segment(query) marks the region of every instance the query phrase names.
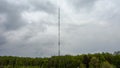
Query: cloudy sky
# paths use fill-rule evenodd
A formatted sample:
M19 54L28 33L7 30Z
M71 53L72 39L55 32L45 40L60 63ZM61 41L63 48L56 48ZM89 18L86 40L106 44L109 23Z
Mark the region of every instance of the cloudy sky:
M37 57L50 56L57 55L58 46L57 45L58 39L57 41L58 35L57 37L58 30L57 32L58 11L58 7L62 8L61 9L61 53L62 55L69 54L74 55L86 53L107 52L112 52L120 50L120 10L119 5L120 7L120 1L118 0L18 0L0 0L0 56L5 56L3 55L12 56L22 56Z

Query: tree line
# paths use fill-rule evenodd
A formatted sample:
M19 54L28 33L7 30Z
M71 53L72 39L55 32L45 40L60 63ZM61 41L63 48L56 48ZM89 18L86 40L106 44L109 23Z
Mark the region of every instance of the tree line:
M39 58L23 57L7 56L0 56L0 68L5 68L3 67L10 68L18 68L22 66L25 66L26 68L30 66L37 66L37 68L120 68L120 54L118 53L114 54L108 53L96 53L94 54L85 54L74 56L70 55L60 56L54 56L46 58ZM33 67L34 68L36 67Z

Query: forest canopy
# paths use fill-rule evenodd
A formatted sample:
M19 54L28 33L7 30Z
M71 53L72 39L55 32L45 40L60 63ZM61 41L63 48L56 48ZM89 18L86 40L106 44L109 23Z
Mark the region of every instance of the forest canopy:
M42 58L38 57L34 58L28 57L23 57L7 56L0 56L0 68L4 67L9 68L22 68L24 65L24 67L33 68L120 68L120 54L117 52L113 53L115 54L107 53L101 53L89 54L85 54L73 56L72 55L58 56L54 56L46 58Z

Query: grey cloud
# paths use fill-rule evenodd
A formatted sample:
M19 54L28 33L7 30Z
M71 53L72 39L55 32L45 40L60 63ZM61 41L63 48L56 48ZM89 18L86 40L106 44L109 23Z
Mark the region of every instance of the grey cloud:
M120 46L119 48L120 41L119 43L120 38L120 34L119 29L120 29L119 27L109 26L106 27L98 25L99 24L92 24L92 23L85 26L81 26L83 27L79 26L79 27L74 26L68 27L71 28L66 31L69 31L66 33L68 34L63 37L61 37L66 39L66 42L65 40L64 45L67 45L62 47L65 48L68 46L70 47L70 48L67 48L68 52L66 53L74 54L85 53L89 53L102 52L106 51L104 52L112 52L116 50L119 50ZM69 30L71 29L72 27L72 30ZM71 48L72 48L73 49L69 49Z
M22 12L24 8L20 8L24 6L19 7L21 6L17 6L13 4L11 4L5 0L0 0L0 12L1 14L5 14L6 15L6 19L7 21L3 23L3 25L6 31L7 30L16 30L16 29L21 27L21 26L25 25L25 23L21 17L21 12Z
M42 11L52 14L50 13L55 14L56 12L56 8L58 7L51 2L52 1L47 0L43 1L37 0L38 1L31 0L30 2L33 6L34 7L34 11L39 10L37 11Z
M1 35L0 36L0 46L4 45L7 41L5 37Z
M96 4L94 3L98 0L67 0L69 5L71 6L72 5L75 9L75 10L79 11L78 10L86 9L88 10L92 9L92 7Z
M93 13L94 15L92 16L94 16L98 19L96 20L103 21L107 22L113 26L117 26L118 27L117 25L119 25L120 18L119 20L120 15L120 11L119 7L118 7L120 2L118 1L111 1L107 2L107 0L106 0L105 4L104 1L101 0L96 3L98 3L97 6L98 4L100 8L100 10L96 7L97 8L93 8L96 9L94 13L94 10L93 11L92 15ZM103 4L102 6L99 5ZM99 2L100 2L100 3L99 4ZM97 11L97 9L98 9L98 10Z
M118 25L119 27L120 23L119 24L120 20L119 17L120 19L120 12L119 14L120 11L116 12L118 13L111 12L111 13L107 15L110 16L105 19L106 20L113 25ZM111 14L113 15L110 15Z
M2 23L0 23L0 27L1 25L0 29L2 32L0 36L0 45L3 45L1 46L0 47L0 55L11 55L15 56L13 55L20 56L45 56L47 54L44 54L44 50L42 49L45 49L45 48L41 48L42 47L45 45L46 45L46 49L47 52L48 43L51 46L55 44L53 43L48 42L53 39L52 38L48 41L46 37L44 41L47 41L43 43L44 42L38 42L41 41L45 38L39 40L35 43L34 43L35 41L31 43L30 41L28 44L28 42L31 38L36 37L37 39L36 35L39 33L43 33L46 28L46 25L43 25L41 20L40 23L34 23L33 21L33 24L28 24L22 19L21 14L24 11L28 11L29 9L29 5L27 6L23 5L19 5L13 4L5 0L0 0L0 14L5 14L6 16L6 21ZM40 51L38 53L41 53L38 55L37 54L37 51L40 49ZM2 34L6 36L4 38L2 35ZM40 11L41 11L44 9L42 8ZM33 12L36 11L35 9ZM49 37L52 35L48 36L50 35L47 36ZM37 5L36 7L38 8ZM47 7L46 9L47 12ZM13 40L15 41L10 41ZM51 5L47 5L49 6ZM46 6L44 6L46 7L48 6ZM8 36L7 34L8 32ZM9 38L10 36L10 40ZM19 29L20 28L22 29Z
M3 28L6 30L16 30L17 28L21 28L21 27L26 25L27 23L22 19L21 14L23 11L29 11L29 9L33 6L34 8L35 9L31 10L31 12L38 11L42 12L41 11L45 12L49 14L50 13L51 14L52 12L53 16L56 12L56 6L52 4L53 3L47 0L43 1L36 1L32 0L28 1L28 5L21 5L23 4L19 5L14 4L7 2L9 1L3 0L1 0L0 3L1 3L0 6L0 12L1 14L5 14L6 15L6 19L7 21L0 25L2 25L2 29Z
M38 36L36 36L38 35L34 36L31 38L27 40L19 38L21 39L12 43L8 43L1 48L3 49L0 49L1 50L0 53L2 55L6 55L19 56L23 56L38 57L42 57L56 55L57 53L56 52L57 48L56 44L57 45L56 41L57 42L56 38L57 40L56 36L50 35L44 35L40 36L42 35ZM3 52L4 51L6 52Z
M24 4L23 6L12 4L10 3L5 0L0 0L0 14L5 14L6 16L7 21L3 22L5 23L0 23L1 29L0 29L1 34L0 35L0 44L3 46L0 46L0 55L4 55L23 56L35 57L38 56L48 56L57 55L57 30L57 24L56 9L56 5L52 4L52 2L47 0L41 1L43 0L28 0L28 5L25 6ZM105 10L107 8L104 8L101 12L98 8L98 12L96 8L98 7L93 7L98 2L95 2L99 0L67 0L67 3L65 7L64 6L61 8L64 8L63 15L65 10L66 12L66 14L68 10L66 11L66 7L74 7L73 11L74 10L77 11L86 9L84 10L88 11L83 14L81 12L77 12L79 13L77 14L73 12L70 13L74 15L74 13L78 17L80 16L80 20L88 20L87 23L83 24L80 23L83 21L81 21L74 23L74 21L72 22L66 23L66 21L62 20L64 17L65 16L61 16L61 41L61 54L71 54L88 53L104 51L112 52L120 49L119 43L120 37L120 28L118 24L116 23L119 23L119 10L115 10L117 9L117 5L116 8L110 8L111 11ZM24 22L24 21L20 15L23 11L33 12L33 13L37 11L40 12L44 12L48 14L48 16L52 14L53 17L49 18L50 20L47 18L38 22L26 23L28 21ZM95 21L88 21L89 17L94 18ZM81 15L79 15L80 14L82 14L82 16L84 16L85 17L81 19ZM5 30L1 30L3 28L7 29ZM69 20L69 18L65 18L65 19ZM103 22L101 25L100 22ZM90 10L90 14L88 13ZM109 23L114 23L112 24ZM56 29L55 31L53 30ZM49 28L50 26L50 30Z

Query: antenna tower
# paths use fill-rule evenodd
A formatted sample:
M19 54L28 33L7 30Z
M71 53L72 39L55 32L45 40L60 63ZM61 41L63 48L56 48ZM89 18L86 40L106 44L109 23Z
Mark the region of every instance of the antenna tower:
M58 8L58 56L60 56L60 49L61 41L60 34L61 36L60 31L60 25L61 27L60 20L60 8Z

